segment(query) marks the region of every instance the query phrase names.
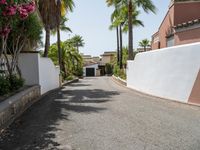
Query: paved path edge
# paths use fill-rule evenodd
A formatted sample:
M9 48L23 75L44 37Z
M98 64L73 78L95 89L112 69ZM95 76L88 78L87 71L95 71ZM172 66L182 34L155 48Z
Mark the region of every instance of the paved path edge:
M117 78L116 80L117 77L116 76L112 76L112 81L113 81L117 84L132 91L142 95L149 96L149 97L156 98L160 100L168 101L176 103L179 103L185 105L189 105L197 107L200 107L200 104L191 103L189 102L187 103L179 101L172 99L168 99L161 97L149 94L135 89L131 88L126 85L122 84Z

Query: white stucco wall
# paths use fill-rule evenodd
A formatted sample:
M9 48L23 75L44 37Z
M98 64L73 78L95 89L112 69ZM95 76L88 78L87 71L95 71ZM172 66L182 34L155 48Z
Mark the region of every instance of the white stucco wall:
M39 82L41 86L41 92L44 93L45 93L51 90L59 87L59 67L56 67L53 63L51 59L47 58L42 58L41 56L40 60L39 69Z
M59 87L59 68L54 65L51 59L47 58L39 57L41 56L37 53L21 53L19 57L19 67L21 70L22 76L25 80L25 84L28 85L40 85L41 87L41 94L43 94L51 90Z
M31 53L21 53L19 56L19 60L18 60L20 71L21 69L22 76L25 80L25 84L28 85L34 85L39 84L39 61L40 57L39 54Z
M136 90L153 95L169 99L176 100L183 102L188 102L189 97L191 93L193 86L198 74L200 67L200 43L191 44L173 47L152 51L143 53L139 53L134 61L128 61L127 78L127 86Z
M95 68L95 77L97 73L96 72L98 68L98 64L94 64L92 65L91 65L83 67L83 76L86 76L86 68Z

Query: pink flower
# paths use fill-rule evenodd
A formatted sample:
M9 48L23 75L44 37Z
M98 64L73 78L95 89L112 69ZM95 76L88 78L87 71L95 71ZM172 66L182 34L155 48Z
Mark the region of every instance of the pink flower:
M5 16L12 16L16 14L16 11L17 7L15 6L7 6L3 12L1 13Z
M27 4L24 4L18 7L18 11L21 19L26 19L27 18L29 14L34 12L36 8L35 3L34 1L31 2Z
M5 0L0 0L0 4L7 4L7 1Z
M32 3L22 5L23 9L26 9L28 13L33 13L35 10L35 2L30 2Z
M11 29L10 27L5 27L1 30L0 31L0 36L6 37L4 36L6 36L10 33Z
M21 19L23 20L27 18L28 17L28 13L26 9L25 10L23 6L19 6L18 9L19 14Z

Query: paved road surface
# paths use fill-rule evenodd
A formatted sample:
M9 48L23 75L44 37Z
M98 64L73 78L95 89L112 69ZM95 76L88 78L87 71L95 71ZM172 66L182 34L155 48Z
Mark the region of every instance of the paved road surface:
M0 149L7 150L17 149L15 150L50 149L55 150L59 149L68 150L177 150L200 150L200 107L189 106L177 103L145 96L120 86L107 77L99 78L87 78L71 85L54 92L44 97L36 104L32 107L3 134L0 139Z

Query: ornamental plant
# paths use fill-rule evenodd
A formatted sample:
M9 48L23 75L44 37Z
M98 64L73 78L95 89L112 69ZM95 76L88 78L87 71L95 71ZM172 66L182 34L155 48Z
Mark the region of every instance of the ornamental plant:
M1 25L0 23L1 31L0 29L1 36L5 36L4 37L8 35L12 28L12 22L16 20L14 19L20 19L22 20L27 18L29 14L33 13L35 10L36 6L34 1L30 1L26 0L27 1L17 0L0 0L0 13Z
M16 32L16 28L20 27L19 28L18 38L17 36L15 40L19 42L12 42L15 43L19 43L20 39L23 32L24 31L20 30L24 28L24 24L23 21L24 21L34 12L36 7L35 2L36 1L30 0L0 0L0 40L1 38L0 45L1 43L0 52L0 64L2 64L3 58L5 58L8 72L8 75L11 77L14 71L17 70L17 62L18 56L23 47L25 43L25 40L21 45L20 43L21 47L19 47L19 44L16 44L12 46L12 50L9 48L8 47L9 36L11 35L12 31ZM11 53L12 59L10 63L9 60L7 56L8 52L10 55ZM17 26L21 23L22 23L21 27Z

